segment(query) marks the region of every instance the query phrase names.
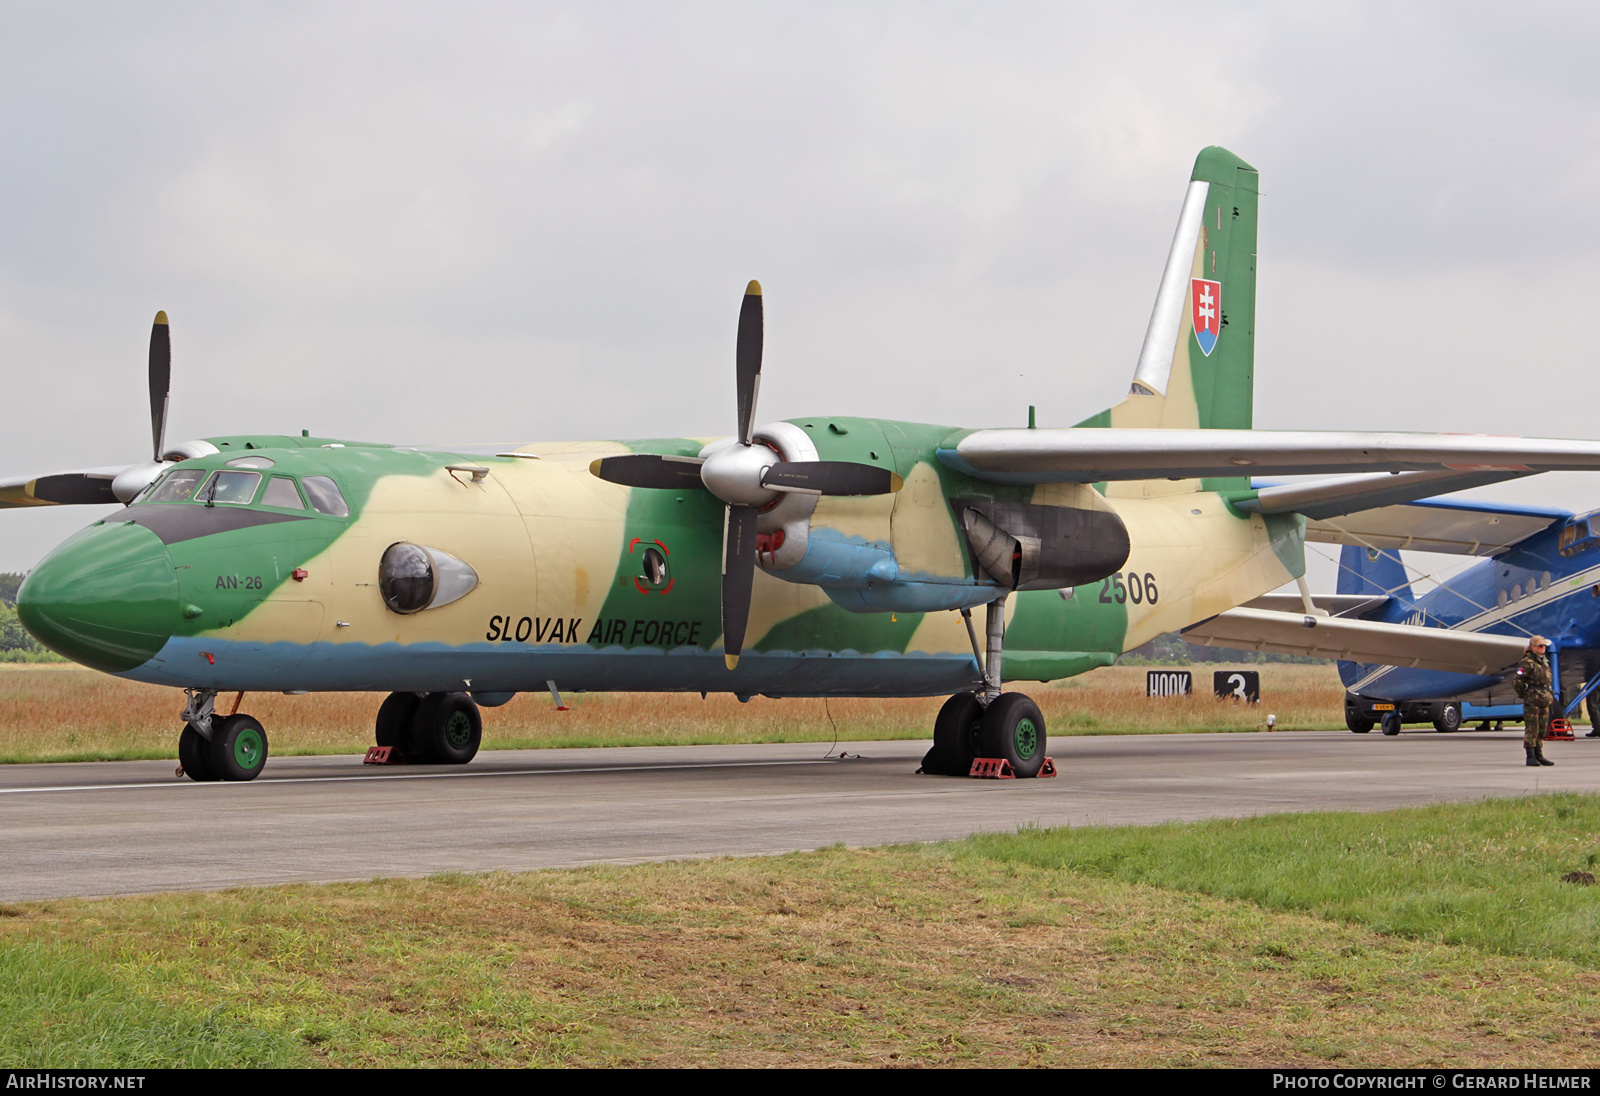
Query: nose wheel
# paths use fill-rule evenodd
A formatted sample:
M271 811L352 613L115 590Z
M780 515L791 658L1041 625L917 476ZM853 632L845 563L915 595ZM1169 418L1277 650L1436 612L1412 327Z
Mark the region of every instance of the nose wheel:
M197 782L226 781L238 782L254 780L264 768L269 752L268 737L260 722L248 714L237 713L224 717L215 715L212 710L216 693L211 690L190 690L188 706L182 714L186 724L179 738L180 773Z

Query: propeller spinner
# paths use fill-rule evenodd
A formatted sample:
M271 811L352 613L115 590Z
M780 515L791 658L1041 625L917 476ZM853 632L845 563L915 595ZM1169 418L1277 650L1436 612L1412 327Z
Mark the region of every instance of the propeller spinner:
M604 480L632 487L681 490L687 487L702 487L726 503L721 590L721 610L726 664L732 670L740 658L751 602L756 561L757 520L761 511L785 492L835 496L861 496L893 493L902 487L901 477L886 469L859 463L831 461L784 461L774 449L754 439L756 405L760 382L764 332L763 304L759 282L751 280L741 306L736 346L737 435L735 441L700 457L636 454L603 458L591 463L591 472Z

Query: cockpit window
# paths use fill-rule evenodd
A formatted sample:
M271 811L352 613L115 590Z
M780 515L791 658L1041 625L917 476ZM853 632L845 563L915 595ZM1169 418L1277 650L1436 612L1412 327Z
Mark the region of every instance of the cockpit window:
M306 476L302 482L313 509L320 513L337 517L346 517L350 514L348 506L335 482L331 478L324 476Z
M1562 556L1571 556L1597 546L1598 542L1592 531L1589 516L1570 519L1560 532L1558 539L1558 550Z
M171 473L142 501L152 503L186 502L192 499L208 473L203 469L181 469Z
M304 510L305 506L291 477L273 476L261 498L261 505L289 509Z
M249 504L253 499L261 479L260 472L223 470L215 473L195 498L203 502L210 503L241 505Z

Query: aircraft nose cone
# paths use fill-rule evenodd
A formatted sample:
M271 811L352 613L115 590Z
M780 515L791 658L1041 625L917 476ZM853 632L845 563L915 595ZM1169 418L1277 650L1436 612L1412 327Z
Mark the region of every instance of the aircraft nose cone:
M77 662L107 672L125 671L145 663L163 647L179 620L179 591L172 561L165 545L155 534L130 522L92 525L62 544L33 570L18 591L16 609L23 625L40 643Z

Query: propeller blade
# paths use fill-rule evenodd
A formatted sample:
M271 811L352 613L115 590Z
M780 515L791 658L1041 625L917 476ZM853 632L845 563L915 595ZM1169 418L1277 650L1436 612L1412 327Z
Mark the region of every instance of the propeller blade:
M753 577L756 561L756 528L759 509L751 506L728 506L726 519L721 597L721 607L726 666L731 670L736 667L741 653L753 591Z
M705 462L697 457L666 456L653 454L631 454L597 459L591 463L590 470L593 475L610 482L632 487L671 489L703 488L699 467Z
M153 459L160 462L163 458L165 429L168 409L171 361L170 337L167 314L158 310L153 323L149 347L148 372L150 407L153 437Z
M761 289L758 281L752 280L748 284L741 308L738 327L736 353L737 411L738 436L740 444L751 445L760 379L764 332L764 319Z
M810 493L828 496L864 496L894 493L903 487L903 478L890 470L860 463L831 461L810 461L806 462L779 462L769 467L762 478L762 486L779 491Z

